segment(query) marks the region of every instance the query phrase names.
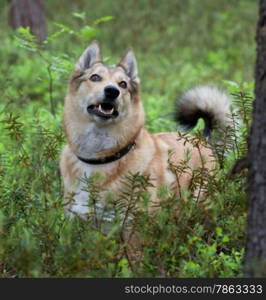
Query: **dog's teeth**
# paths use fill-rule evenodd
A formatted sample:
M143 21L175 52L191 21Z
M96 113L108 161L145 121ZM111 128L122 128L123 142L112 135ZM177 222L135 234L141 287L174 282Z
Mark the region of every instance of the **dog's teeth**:
M98 108L100 112L104 113L102 109L101 105L99 105Z
M112 114L114 110L114 108L113 108L110 110L106 110L102 109L101 105L99 105L99 111L104 114Z

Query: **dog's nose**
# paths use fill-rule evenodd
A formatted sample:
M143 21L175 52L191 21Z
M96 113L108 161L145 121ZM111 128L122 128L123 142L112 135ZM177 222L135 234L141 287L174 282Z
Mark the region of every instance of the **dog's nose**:
M115 86L109 85L104 88L104 92L106 99L110 100L114 100L119 96L120 92Z

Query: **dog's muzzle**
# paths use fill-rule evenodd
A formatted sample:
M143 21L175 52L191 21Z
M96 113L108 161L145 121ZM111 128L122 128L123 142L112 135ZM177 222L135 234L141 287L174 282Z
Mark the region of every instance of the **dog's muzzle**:
M102 101L100 103L93 105L88 106L87 109L88 113L93 114L97 116L101 119L106 120L113 118L113 119L117 117L119 113L117 109L118 105L118 103L117 99L120 93L120 92L115 86L109 85L104 88L104 97Z

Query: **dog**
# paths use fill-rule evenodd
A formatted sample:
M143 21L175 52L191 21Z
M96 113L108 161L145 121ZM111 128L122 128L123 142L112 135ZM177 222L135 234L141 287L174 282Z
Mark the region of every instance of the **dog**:
M64 196L66 203L66 212L71 216L78 215L84 219L89 212L88 199L88 192L84 187L83 177L89 178L96 173L104 174L104 179L101 186L102 190L111 190L115 196L123 188L121 180L130 172L149 176L153 186L150 188L151 200L149 206L151 211L159 206L156 192L159 187L165 185L174 189L177 194L189 188L193 179L190 171L181 175L177 184L177 176L169 166L169 162L178 166L188 151L190 158L187 163L191 171L203 167L211 171L214 167L215 163L213 151L203 143L195 147L192 142L178 139L177 132L171 132L151 134L144 128L145 122L145 114L140 95L140 80L138 74L137 62L132 49L129 49L119 63L115 66L108 66L103 62L98 42L94 41L86 49L80 57L70 80L64 106L64 130L68 141L61 154L60 167L64 185ZM230 97L216 88L205 86L201 86L192 89L185 93L177 103L177 118L180 124L188 129L195 126L199 118L203 118L205 122L204 135L209 136L213 129L217 129L230 123Z

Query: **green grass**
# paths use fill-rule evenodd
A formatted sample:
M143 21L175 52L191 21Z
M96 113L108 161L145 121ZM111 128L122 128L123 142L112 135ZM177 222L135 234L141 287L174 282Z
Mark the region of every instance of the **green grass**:
M47 44L40 48L30 41L32 37L25 31L14 33L7 26L7 11L4 0L0 0L1 11L0 54L1 63L0 94L0 277L125 277L132 276L155 277L159 276L178 277L241 277L241 268L245 239L246 201L244 176L237 176L230 180L225 176L236 159L246 152L246 140L250 119L250 107L253 93L253 72L255 57L255 28L257 20L257 1L250 0L154 1L106 1L65 1L64 4L47 1L47 15L49 36ZM63 189L58 168L59 154L65 142L62 130L62 107L68 79L77 58L93 38L101 42L107 63L117 63L127 47L133 47L137 57L142 85L142 97L146 111L146 127L152 132L176 130L177 126L173 120L173 107L180 94L192 86L203 84L215 84L236 95L235 102L238 112L244 121L240 129L241 133L236 144L229 138L227 142L231 154L222 157L226 168L208 177L207 189L209 196L203 205L189 201L185 203L178 199L165 187L158 192L163 208L152 218L145 210L133 212L135 225L141 235L143 259L141 263L131 263L125 254L125 243L121 240L120 209L113 224L95 228L95 221L70 220L65 217L63 209ZM150 196L146 193L145 178L131 177L125 187L129 195L134 194L144 207ZM121 199L109 198L111 206ZM51 112L51 100L55 107L55 116ZM240 92L246 92L251 98L242 97ZM131 199L124 196L126 203Z

